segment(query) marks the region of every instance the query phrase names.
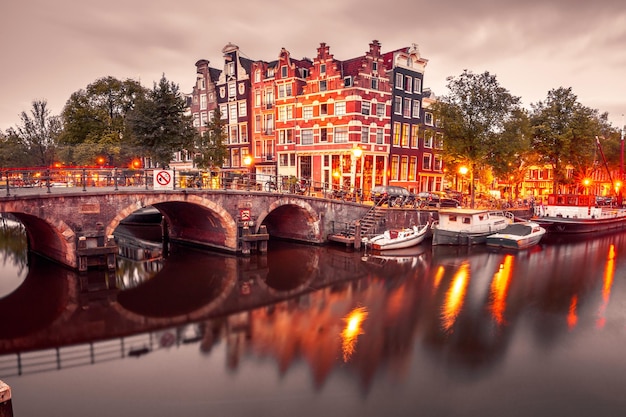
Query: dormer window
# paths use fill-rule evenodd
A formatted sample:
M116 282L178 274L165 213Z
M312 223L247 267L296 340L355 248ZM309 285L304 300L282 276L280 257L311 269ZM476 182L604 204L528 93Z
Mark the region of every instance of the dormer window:
M344 86L347 87L351 87L352 85L352 78L351 76L348 76L344 77Z
M321 74L325 74L326 72L326 64L321 64L320 67L320 72Z
M373 62L372 65L372 71L376 72L378 69L378 64L377 62Z
M286 78L288 75L288 67L286 65L282 65L284 66L281 66L281 78Z

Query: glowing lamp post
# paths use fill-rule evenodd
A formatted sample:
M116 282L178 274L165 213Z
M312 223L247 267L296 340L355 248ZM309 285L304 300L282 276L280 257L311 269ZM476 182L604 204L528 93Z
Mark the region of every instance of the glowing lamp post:
M353 189L353 198L356 199L356 192L357 188L356 179L356 174L357 162L362 155L363 151L360 147L356 146L351 150L351 182Z
M246 167L247 171L247 187L248 191L250 189L250 185L251 177L250 173L252 162L252 157L248 154L244 157L243 162Z
M590 179L586 178L583 180L583 184L585 188L585 194L589 194L589 186L591 182Z

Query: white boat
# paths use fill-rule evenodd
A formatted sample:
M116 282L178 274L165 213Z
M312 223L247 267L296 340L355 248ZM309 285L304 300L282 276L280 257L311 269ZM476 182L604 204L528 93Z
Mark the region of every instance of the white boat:
M482 209L452 208L450 209L441 209L438 214L438 220L433 223L432 228L433 238L432 245L465 245L482 244L486 242L487 236L499 232L509 225L513 223L514 217L511 212L494 211Z
M409 228L405 228L398 230L393 229L385 231L383 234L378 235L366 240L365 244L370 246L374 250L387 250L407 248L417 245L424 240L429 228L429 224L420 227L416 226Z
M500 232L488 236L485 243L489 246L500 247L512 249L524 249L538 244L539 242L546 233L546 229L542 227L537 223L532 221L528 221L524 222L518 222L510 224Z

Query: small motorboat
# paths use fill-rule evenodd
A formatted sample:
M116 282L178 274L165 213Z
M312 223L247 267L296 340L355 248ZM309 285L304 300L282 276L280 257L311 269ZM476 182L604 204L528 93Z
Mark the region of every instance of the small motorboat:
M410 228L396 229L387 230L382 234L378 235L366 240L365 244L370 246L374 250L387 250L407 248L417 245L423 241L429 229L429 224L422 226L414 226Z
M523 222L518 222L510 224L500 232L488 236L486 240L486 245L494 247L500 247L512 249L524 249L538 244L539 242L546 233L546 229L542 227L537 223L533 221L527 221Z

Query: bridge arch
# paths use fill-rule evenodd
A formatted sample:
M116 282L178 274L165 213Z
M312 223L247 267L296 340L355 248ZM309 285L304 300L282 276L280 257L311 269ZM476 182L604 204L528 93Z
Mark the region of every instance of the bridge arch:
M322 243L321 218L315 209L311 206L307 200L301 198L283 197L271 202L266 210L260 211L257 221L257 229L261 224L265 225L270 236L313 243Z
M235 219L218 203L201 195L188 195L157 196L145 195L139 200L122 208L106 227L107 235L113 234L116 227L127 217L139 209L151 206L160 211L167 220L168 228L168 234L171 239L179 239L188 242L211 246L229 251L237 251L237 225Z

